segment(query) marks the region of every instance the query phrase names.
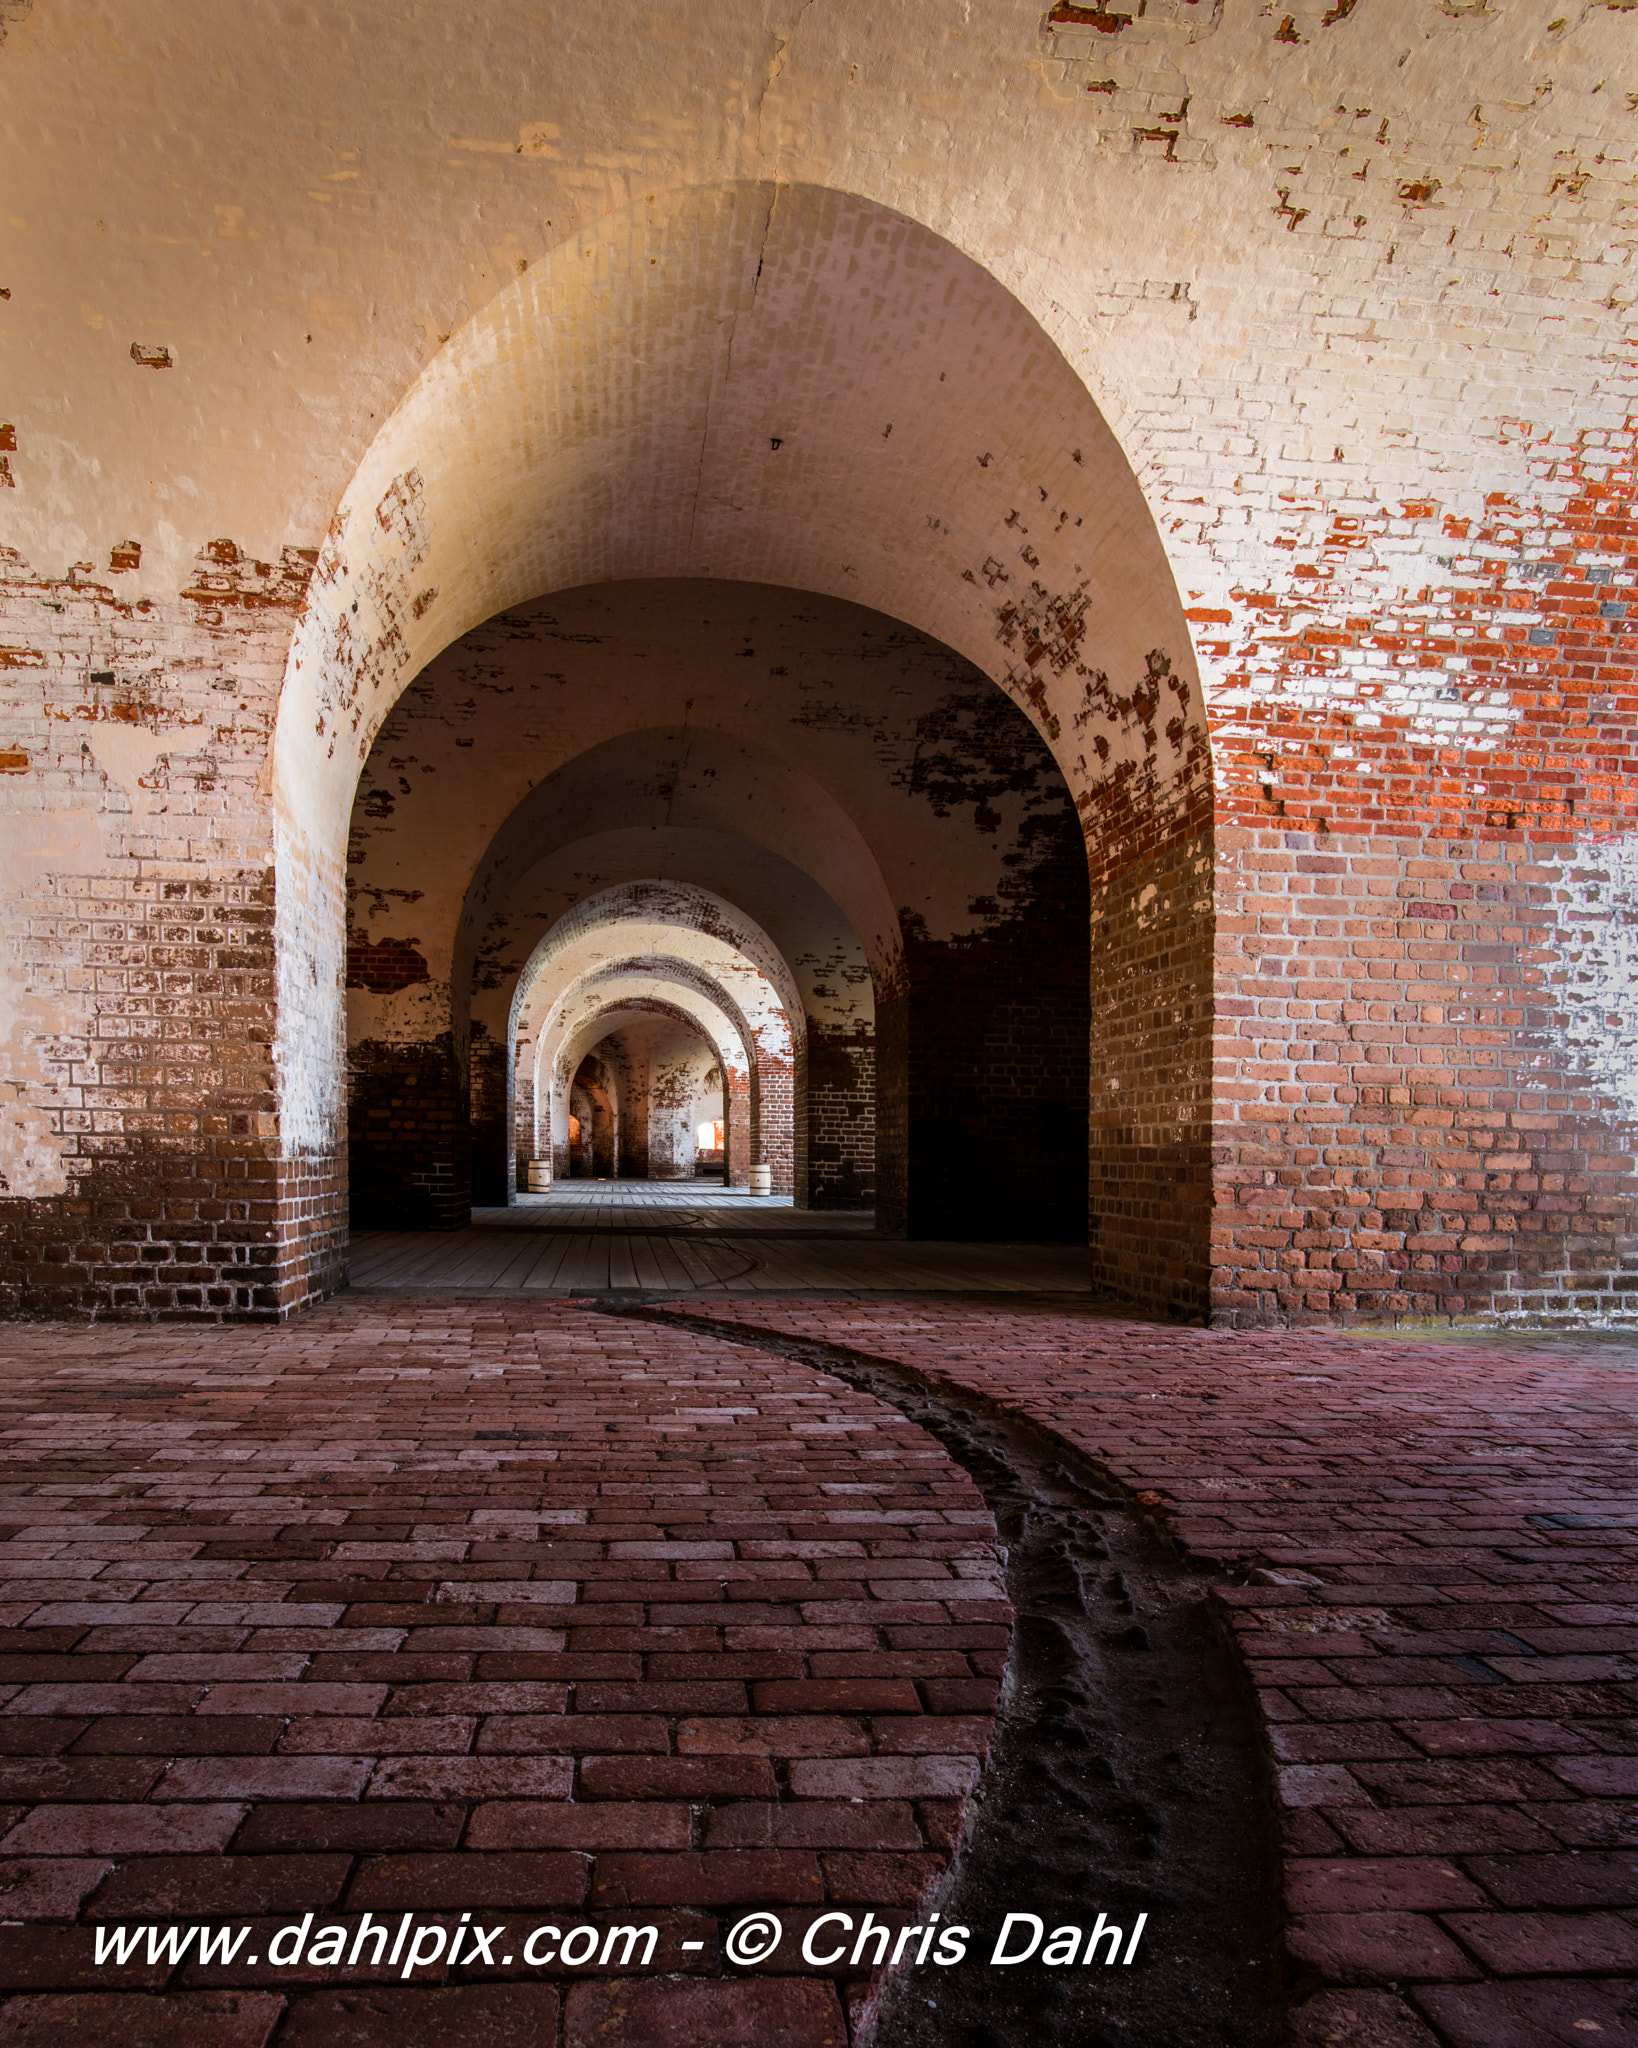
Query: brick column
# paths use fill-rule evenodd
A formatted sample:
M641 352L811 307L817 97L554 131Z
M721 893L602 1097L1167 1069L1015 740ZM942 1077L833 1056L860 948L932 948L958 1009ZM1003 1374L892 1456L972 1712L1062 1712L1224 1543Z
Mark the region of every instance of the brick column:
M823 1031L811 1023L798 1051L793 1078L796 1205L816 1210L869 1208L875 1197L875 1034L872 1026L863 1023L848 1031Z
M471 1127L469 1103L448 1033L428 1042L405 1044L363 1040L349 1048L348 1119L352 1226L356 1229L458 1229L471 1219Z
M792 1105L793 1079L792 1062L778 1055L757 1050L756 1126L752 1141L753 1163L767 1164L771 1170L771 1192L790 1196L794 1188L794 1162Z
M512 1132L513 1186L516 1191L526 1188L527 1163L537 1156L551 1156L550 1134L538 1132L536 1126L535 1077L535 1047L532 1040L520 1037L516 1045L513 1065Z
M473 1025L469 1055L470 1141L473 1204L479 1206L505 1206L512 1192L514 1172L507 1111L509 1097L505 1042L491 1038L481 1022Z

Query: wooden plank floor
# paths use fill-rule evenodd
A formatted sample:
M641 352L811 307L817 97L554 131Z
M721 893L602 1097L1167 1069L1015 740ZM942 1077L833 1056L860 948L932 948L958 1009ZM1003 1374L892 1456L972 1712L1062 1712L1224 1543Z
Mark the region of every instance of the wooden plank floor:
M910 1243L876 1238L870 1212L797 1212L786 1197L759 1198L708 1183L571 1182L503 1209L476 1210L471 1225L454 1232L358 1231L351 1241L351 1285L360 1290L414 1290L505 1295L638 1294L1087 1293L1087 1254L1076 1246Z

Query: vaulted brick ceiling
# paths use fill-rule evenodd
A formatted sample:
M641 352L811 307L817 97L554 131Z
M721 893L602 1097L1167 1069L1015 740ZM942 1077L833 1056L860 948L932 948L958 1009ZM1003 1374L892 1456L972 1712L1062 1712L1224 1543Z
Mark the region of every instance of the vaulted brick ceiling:
M1625 6L1294 1L1277 11L1155 0L1145 10L907 5L584 9L496 0L475 37L460 9L374 0L336 12L8 2L0 62L10 156L0 269L0 509L4 514L8 939L19 950L0 1147L13 1188L51 1203L138 1153L174 1112L335 1188L347 832L359 766L401 691L495 614L594 578L750 577L872 606L961 654L1015 697L1052 745L1089 829L1097 1023L1091 1121L1108 1159L1159 1161L1142 1185L1107 1184L1100 1253L1151 1298L1206 1300L1208 1179L1244 1225L1209 1284L1223 1314L1349 1305L1382 1260L1434 1277L1414 1296L1376 1276L1371 1300L1560 1300L1573 1273L1614 1274L1634 1116L1629 908L1638 887L1632 682L1630 106L1638 67ZM206 1033L135 1091L108 1030L160 1028L151 988L103 990L75 919L90 902L144 975L176 943L170 889L210 907L185 1000L233 1003L230 1060ZM823 881L874 959L892 952L893 924ZM494 937L475 916L459 932L476 962Z

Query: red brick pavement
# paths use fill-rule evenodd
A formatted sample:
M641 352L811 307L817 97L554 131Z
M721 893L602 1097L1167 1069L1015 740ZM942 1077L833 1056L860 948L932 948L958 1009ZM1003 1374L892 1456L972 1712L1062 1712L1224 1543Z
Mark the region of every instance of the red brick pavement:
M860 1984L817 1977L782 1947L772 1978L722 1976L718 1917L771 1903L794 1925L833 1901L905 1913L938 1878L990 1734L988 1707L1010 1636L990 1518L967 1476L918 1428L812 1370L709 1338L557 1304L334 1303L283 1329L9 1329L0 1351L0 2048L332 2048L707 2043L713 2048L842 2048ZM653 1922L663 1945L655 1970L523 1965L523 1936L549 1920L567 1929ZM251 1927L232 1965L188 1955L96 1964L98 1928L193 1924ZM399 1926L406 1912L434 1930L415 1974L331 1960L324 1927ZM308 1913L318 1959L273 1967L269 1942ZM508 1929L488 1964L479 1944L436 1955L462 1916Z
M965 1478L920 1430L804 1367L694 1333L554 1305L342 1302L282 1330L9 1330L0 1392L0 2048L166 2047L696 2043L841 2048L856 1982L720 1975L718 1919L769 1903L797 1922L831 1903L907 1908L935 1881L988 1733L982 1713L1007 1643L989 1519ZM1284 1799L1292 1958L1311 1994L1296 2020L1304 2048L1503 2048L1633 2040L1638 1609L1629 1353L1558 1343L1537 1353L1156 1328L1011 1300L1004 1306L735 1302L735 1318L901 1360L1038 1415L1142 1493L1200 1559L1243 1567L1222 1594L1258 1687ZM93 1960L98 1927L247 1923L259 1953L284 1923L415 1922L661 1926L669 1981L610 1968L425 1962L407 1987L395 1969Z
M1294 2026L1303 2048L1540 2048L1567 2043L1609 2048L1638 2041L1638 1667L1638 1471L1632 1440L1638 1349L1558 1341L1535 1348L1166 1329L1013 1300L1002 1306L797 1301L722 1305L736 1322L903 1362L1034 1415L1101 1462L1161 1515L1198 1560L1240 1567L1221 1595L1257 1689L1283 1804L1290 1955L1306 1997Z

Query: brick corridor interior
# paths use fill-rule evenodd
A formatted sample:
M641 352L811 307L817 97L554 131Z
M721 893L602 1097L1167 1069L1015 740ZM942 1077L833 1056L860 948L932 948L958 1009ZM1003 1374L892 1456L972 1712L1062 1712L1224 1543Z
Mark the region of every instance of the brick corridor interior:
M0 0L0 2048L1638 2048L1638 1452L1638 0L1280 0L872 0L482 1ZM980 1958L982 1915L1060 1886L1077 1957Z
M1428 1344L1184 1331L1045 1302L724 1302L743 1339L568 1303L349 1296L281 1329L6 1332L0 1790L4 2048L306 2044L764 2043L841 2048L868 2010L869 1969L793 1962L794 1933L827 1909L908 1925L939 1879L982 1765L1010 1633L993 1523L972 1480L922 1429L816 1367L755 1347L756 1333L826 1340L978 1391L1049 1423L1176 1535L1233 1629L1256 1689L1285 1842L1287 1988L1299 2043L1468 2048L1632 2039L1638 1659L1630 1423L1638 1350L1606 1343ZM473 1958L397 1969L267 1961L278 1927L435 1926L575 1925L656 1924L665 1972ZM99 1928L248 1927L234 1963L93 1959ZM775 1910L791 1934L773 1964L725 1967L721 1933L746 1908Z

